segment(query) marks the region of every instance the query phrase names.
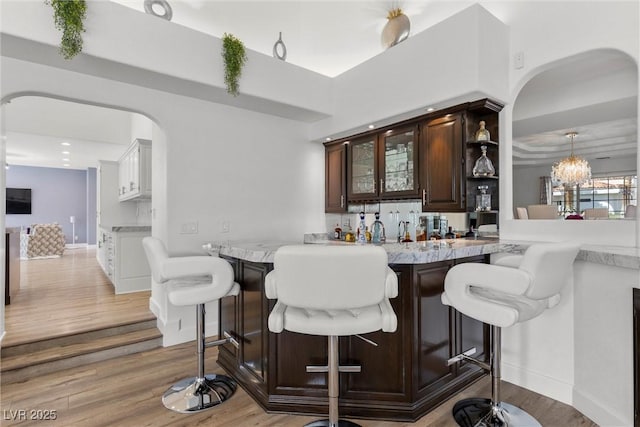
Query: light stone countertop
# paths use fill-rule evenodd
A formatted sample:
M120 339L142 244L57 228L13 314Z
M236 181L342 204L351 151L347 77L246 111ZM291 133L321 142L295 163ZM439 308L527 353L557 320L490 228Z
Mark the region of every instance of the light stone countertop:
M388 252L389 264L420 264L468 257L493 253L499 251L499 242L495 239L480 239L476 240L456 239L435 241L404 243L387 243L380 245ZM259 263L272 263L276 252L279 247L292 244L302 244L302 242L282 241L268 241L260 242L239 241L235 242L215 242L203 245L203 249L212 254L217 254ZM312 242L313 244L334 245L358 245L354 243L325 240Z
M386 249L389 259L389 264L420 264L475 256L496 253L522 253L528 246L538 242L500 240L493 238L479 238L477 239L446 239L435 241L404 243L386 243L381 245ZM218 254L257 263L272 263L275 252L280 246L304 243L299 241L288 241L266 240L261 242L249 241L215 242L203 245L203 249L214 256ZM640 270L640 249L629 247L583 245L578 255L577 260L612 266ZM325 234L305 235L305 243L332 245L358 245L355 243L349 243L327 240Z
M99 227L107 231L114 232L141 232L146 231L151 232L151 225L139 225L135 224L125 225L104 225L100 224Z

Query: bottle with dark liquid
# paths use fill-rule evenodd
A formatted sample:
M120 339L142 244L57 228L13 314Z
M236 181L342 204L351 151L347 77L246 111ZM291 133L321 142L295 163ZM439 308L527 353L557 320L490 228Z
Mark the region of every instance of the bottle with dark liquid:
M454 239L455 237L455 233L453 233L452 228L451 226L448 227L448 231L445 235L445 238L448 239Z

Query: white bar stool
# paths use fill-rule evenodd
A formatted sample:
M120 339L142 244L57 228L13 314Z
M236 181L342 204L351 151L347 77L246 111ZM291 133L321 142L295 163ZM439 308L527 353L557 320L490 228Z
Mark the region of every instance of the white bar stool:
M540 426L539 422L524 410L500 400L501 329L537 317L547 309L557 305L560 300L560 292L572 275L573 262L579 250L579 245L572 243L532 244L523 255L504 256L495 264L464 263L454 266L447 274L445 280L445 291L441 297L444 304L449 305L467 316L491 325L491 355L490 364L471 358L476 348L470 349L450 359L448 365L464 360L477 364L490 372L492 379L492 399L475 398L465 399L456 403L453 409L453 415L459 426L524 426L531 427Z
M231 378L223 375L204 374L204 347L216 346L229 342L238 347L237 341L225 332L225 339L205 342L205 304L230 295L238 295L240 288L234 281L234 270L228 262L220 258L208 256L169 257L163 242L155 237L145 237L142 241L155 283L166 285L168 298L171 304L178 306L196 305L196 336L198 360L198 376L186 378L176 383L164 393L162 400L165 407L178 413L194 413L211 408L225 401L232 396L238 386Z
M306 425L315 427L326 426L334 427L359 426L353 422L339 419L338 401L339 395L339 372L360 372L361 366L339 366L338 337L362 334L376 331L395 332L397 325L397 318L388 299L398 296L397 276L388 266L387 252L379 246L355 246L294 245L281 247L275 254L274 269L266 276L265 291L268 299L278 299L268 319L269 330L276 333L286 330L304 334L328 336L328 366L307 366L307 372L328 372L329 419L315 421Z

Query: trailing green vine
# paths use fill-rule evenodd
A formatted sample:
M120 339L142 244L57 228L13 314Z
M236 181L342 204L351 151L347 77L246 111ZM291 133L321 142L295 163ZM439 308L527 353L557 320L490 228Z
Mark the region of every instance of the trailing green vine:
M54 10L54 19L55 27L63 32L60 47L60 52L65 59L71 59L82 51L83 44L82 33L85 31L84 26L84 20L86 16L86 4L85 0L46 0L45 3L50 4Z
M239 93L239 85L238 81L241 75L243 67L247 59L244 45L242 41L230 34L224 33L222 40L223 44L223 48L222 55L224 59L225 67L225 73L224 80L227 88L227 92L236 97Z

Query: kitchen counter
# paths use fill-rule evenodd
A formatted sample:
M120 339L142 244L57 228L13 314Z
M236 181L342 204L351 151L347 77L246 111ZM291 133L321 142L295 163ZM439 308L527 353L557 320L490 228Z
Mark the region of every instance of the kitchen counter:
M445 239L437 241L433 241L402 243L386 243L381 245L387 252L390 264L421 264L490 254L500 252L500 245L498 240L490 238L480 238L476 239ZM204 245L204 249L211 254L218 254L251 262L266 263L273 263L275 253L281 246L293 244L301 244L301 242L285 241L266 241L262 242L238 241L236 242L216 242ZM305 243L328 245L358 245L354 243L348 243L341 241L316 240Z
M538 242L501 240L483 237L476 239L446 239L435 241L403 243L387 243L381 244L387 251L390 264L420 264L497 253L522 253L528 246ZM298 244L302 242L269 240L260 242L250 241L216 242L207 244L202 247L210 254L219 254L252 262L265 263L273 263L273 258L278 248L285 245ZM582 245L577 260L606 265L640 270L640 248L610 246ZM310 234L305 236L304 243L331 245L358 245L355 243L327 240L325 234Z
M107 231L112 232L151 232L151 225L139 225L135 224L127 225L106 225L100 224L99 227Z

